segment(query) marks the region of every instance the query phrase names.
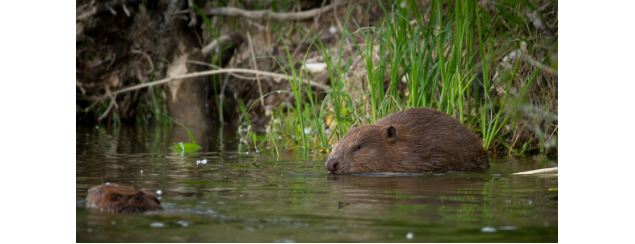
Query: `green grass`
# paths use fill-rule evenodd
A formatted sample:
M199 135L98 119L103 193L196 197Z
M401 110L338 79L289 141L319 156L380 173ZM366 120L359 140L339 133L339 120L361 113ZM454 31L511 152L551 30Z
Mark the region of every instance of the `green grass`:
M272 115L268 133L259 139L252 135L251 146L258 148L272 148L277 152L283 147L294 149L299 148L305 152L327 152L332 143L343 137L352 125L370 124L391 113L409 108L426 107L444 112L454 117L482 137L484 148L494 150L501 147L510 152L527 149L527 143L509 144L510 132L504 131L504 127L518 124L517 117L511 117L520 101L527 102L532 87L541 76L540 70L516 59L510 69L500 69L500 61L502 57L517 49L521 42L532 44L541 42L538 34L530 28L523 9L535 9L531 2L498 1L492 10L486 10L474 0L449 2L435 0L424 10L414 1L407 1L406 7L381 5L387 15L381 24L358 34L363 36L364 42L355 46L356 55L362 56L366 73L363 98L352 98L347 87L346 71L350 68L352 57L343 57L343 49L340 44L338 53L330 53L323 43L317 42L306 52L318 50L326 62L331 88L324 96L301 81L306 78L301 69L297 69L291 65L282 68L292 77L289 83L294 100L292 108L276 110ZM354 33L344 29L337 43L343 43L346 39L355 43ZM286 56L288 65L294 63L287 49ZM544 140L539 138L538 144L545 144Z

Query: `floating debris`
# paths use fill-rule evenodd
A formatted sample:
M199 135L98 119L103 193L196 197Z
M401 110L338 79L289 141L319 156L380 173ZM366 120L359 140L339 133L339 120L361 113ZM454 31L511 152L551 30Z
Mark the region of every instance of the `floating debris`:
M187 221L183 220L178 220L180 221L175 222L182 227L187 227L191 224Z
M413 239L414 235L412 232L408 232L406 235L406 239L410 240Z
M493 233L497 231L498 230L494 227L490 226L486 226L482 228L481 227L481 232L486 233Z
M512 225L508 225L504 226L500 226L499 229L505 231L512 231L517 229L517 227Z
M208 161L206 160L208 159L203 159L201 160L197 160L196 163L197 166L202 165L206 165Z
M557 174L558 172L558 167L554 167L550 168L546 168L522 172L514 173L514 175L522 175L541 174Z
M161 228L165 227L165 224L161 222L154 222L150 224L150 227L155 228Z

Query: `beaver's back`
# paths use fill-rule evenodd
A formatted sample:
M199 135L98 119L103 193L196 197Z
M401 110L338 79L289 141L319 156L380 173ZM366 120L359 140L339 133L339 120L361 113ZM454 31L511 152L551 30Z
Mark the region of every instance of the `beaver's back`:
M376 125L386 126L391 125L396 127L403 139L394 144L393 152L405 155L402 164L402 168L420 168L426 170L444 171L453 170L483 170L489 168L487 156L482 147L481 141L476 135L466 128L458 121L443 113L428 109L411 109L406 111L395 113L378 121Z
M88 191L86 199L86 207L89 208L105 212L128 213L135 213L161 209L160 202L154 193L146 191L140 190L134 187L110 183L106 183L98 186L91 187Z

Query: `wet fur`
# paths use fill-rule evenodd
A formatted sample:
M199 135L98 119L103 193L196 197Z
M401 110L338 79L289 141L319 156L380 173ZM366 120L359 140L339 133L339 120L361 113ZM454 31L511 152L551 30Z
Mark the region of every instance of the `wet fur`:
M86 200L86 207L104 212L119 213L139 213L152 210L157 210L161 209L160 202L154 193L147 191L140 190L134 187L108 183L89 188Z
M479 138L456 120L442 113L428 109L411 109L406 111L396 113L384 118L373 125L365 126L351 129L347 135L339 141L329 156L329 160L336 160L340 164L335 174L379 172L409 172L442 171L477 171L489 168L489 164L486 153L483 149ZM361 148L357 149L360 144Z

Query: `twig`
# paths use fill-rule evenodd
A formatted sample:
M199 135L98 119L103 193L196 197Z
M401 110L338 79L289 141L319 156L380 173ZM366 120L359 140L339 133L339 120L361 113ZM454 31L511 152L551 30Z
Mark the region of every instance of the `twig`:
M309 31L304 35L302 39L299 43L300 44L304 43L309 37L310 35L315 33L317 35L318 32L316 31L318 27L319 23L319 21L318 21L321 15L317 15L315 19L311 26L309 27ZM295 57L303 45L297 45L292 54L292 57Z
M515 173L513 174L516 175L522 175L535 174L552 173L556 173L558 172L558 168L556 167L552 167L554 168L546 168L534 170L521 172Z
M112 15L116 16L117 14L117 13L112 6L109 6L108 9Z
M219 111L220 109L219 116L219 120L221 124L224 124L224 118L223 111L225 95L225 92L229 78L229 76L225 76L225 78L221 87L221 90L218 96L219 96L220 105L219 106Z
M122 3L122 8L126 16L129 17L131 16L131 14L127 7L125 3Z
M192 0L187 0L188 4L190 17L190 21L188 24L189 27L193 27L195 26L197 22L196 18L196 14L194 10L194 1Z
M253 45L251 36L249 32L247 32L247 37L248 43L251 59L250 59L254 70L258 70L258 68L255 57L255 52L253 48ZM264 101L262 88L259 75L257 73L256 75L256 79L260 97L260 102L263 109L264 111L265 106Z
M102 113L102 114L98 119L98 121L100 121L104 119L110 111L112 108L114 103L112 100L104 113Z
M222 67L205 62L198 61L194 60L188 60L187 63L199 65L206 66L210 68L218 69L222 69ZM256 77L252 77L241 75L234 73L229 73L230 76L240 79L247 80L256 80Z
M220 37L214 40L208 44L203 48L202 47L201 53L204 55L208 55L210 52L226 42L232 39L229 35L221 35Z
M151 69L146 72L150 73L154 72L154 66L151 57L146 53L140 50L133 49L132 48L131 53L139 54L141 55L147 60L150 67L150 68Z
M228 68L226 69L222 69L212 70L190 73L173 77L170 77L146 83L136 85L120 89L111 93L113 96L124 93L145 88L158 85L167 83L176 80L185 79L204 76L227 73L238 73L257 74L286 80L293 79L293 77L281 74L270 72L265 71L255 70L236 68ZM325 91L329 91L330 87L326 85L318 83L314 81L308 80L302 80L302 82L309 84L314 87L321 89ZM100 101L108 97L107 93L106 95L99 96L96 101Z
M85 95L86 94L86 90L84 89L82 84L77 80L76 81L76 87L78 87L79 88L81 93L83 94L81 95Z
M522 60L528 63L533 66L538 68L547 73L555 76L559 76L557 70L555 70L543 64L539 61L533 58L529 53L527 49L527 43L525 42L521 42L520 44L520 48L513 52L518 52L519 55Z
M100 121L104 119L110 111L112 109L113 105L118 108L118 106L116 103L116 96L112 95L112 94L108 88L106 88L106 94L111 100L110 104L109 105L105 111L100 117L99 115L98 121Z
M115 12L112 14L116 15L116 11L114 11L114 7L118 7L120 5L124 5L123 8L127 8L124 6L127 4L135 6L139 4L140 0L123 0L119 1L113 1L102 3L96 3L96 1L92 1L76 8L76 22L80 22L85 20L100 12L106 11Z
M522 53L521 58L526 62L536 67L549 74L556 76L558 76L558 74L557 70L555 70L543 64L529 55L530 54Z
M266 28L262 25L258 23L248 19L248 20L245 22L249 25L253 27L254 27L260 31L264 31L265 29Z
M343 0L339 1L334 1L330 5L323 7L315 9L305 11L289 13L284 13L274 12L270 10L258 10L250 11L237 8L233 7L209 8L205 10L205 14L210 15L214 15L235 16L244 17L250 19L271 19L280 21L291 20L301 20L311 18L320 14L328 11L332 9L336 6L344 4L348 2L348 0Z

